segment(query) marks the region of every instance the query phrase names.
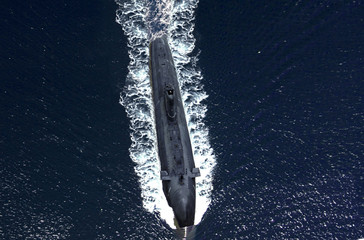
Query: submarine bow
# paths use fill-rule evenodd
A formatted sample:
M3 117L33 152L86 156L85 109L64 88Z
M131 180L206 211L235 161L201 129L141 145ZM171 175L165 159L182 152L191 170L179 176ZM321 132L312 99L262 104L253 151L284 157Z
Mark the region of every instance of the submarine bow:
M151 83L153 98L158 148L158 152L161 168L161 177L163 188L168 204L172 208L179 227L190 226L194 224L195 210L196 201L195 178L200 176L200 171L195 166L190 138L189 134L178 81L173 59L166 35L155 39L150 44L150 67Z

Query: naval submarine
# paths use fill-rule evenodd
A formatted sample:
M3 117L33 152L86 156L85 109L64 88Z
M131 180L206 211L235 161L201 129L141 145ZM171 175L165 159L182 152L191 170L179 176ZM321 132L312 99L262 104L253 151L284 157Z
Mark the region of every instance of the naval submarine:
M166 34L151 41L149 48L150 54L150 62L149 62L153 102L154 104L155 122L157 137L158 153L161 169L160 175L162 180L163 190L169 206L173 209L175 220L180 228L194 225L196 197L195 182L195 178L200 176L200 171L195 166L189 133L188 129L175 67Z

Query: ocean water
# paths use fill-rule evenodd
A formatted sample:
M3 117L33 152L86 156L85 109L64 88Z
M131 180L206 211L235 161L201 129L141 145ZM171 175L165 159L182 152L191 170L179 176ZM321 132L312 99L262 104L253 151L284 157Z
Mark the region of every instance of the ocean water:
M147 126L152 115L148 115L148 88L141 92L138 104L133 105L128 86L134 86L132 62L134 52L124 24L138 21L139 26L153 26L140 29L141 49L145 49L151 36L163 32L168 32L176 61L186 105L195 154L202 165L207 163L200 187L204 191L199 223L196 228L195 239L363 239L363 120L364 32L363 2L359 1L182 1L171 5L166 1L21 1L4 1L1 8L0 33L0 239L175 239L175 234L159 200L164 198L154 187L157 161L153 154L153 128L134 128L133 120L139 117L127 107L135 106ZM142 4L141 18L121 20L123 5L133 3ZM147 56L142 51L137 62L143 71ZM147 136L143 149L134 136ZM151 160L144 166L138 159ZM141 74L142 83L148 77ZM144 171L150 178L143 178Z

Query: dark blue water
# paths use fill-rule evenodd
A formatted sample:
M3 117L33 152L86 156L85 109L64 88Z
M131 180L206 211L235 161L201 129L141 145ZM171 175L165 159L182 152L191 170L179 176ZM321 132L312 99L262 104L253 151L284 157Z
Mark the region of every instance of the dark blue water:
M231 1L227 4L220 1L201 1L197 10L195 32L197 49L201 51L199 65L203 72L205 89L210 96L206 102L209 110L206 122L210 129L211 143L217 156L212 202L197 230L196 239L357 239L363 236L363 105L362 101L364 68L364 13L361 1L261 1ZM129 122L118 100L127 72L128 59L126 39L120 27L115 21L116 4L112 1L16 1L4 2L0 11L0 134L0 239L171 239L175 235L158 218L143 209L137 178L128 151L131 142L128 131Z

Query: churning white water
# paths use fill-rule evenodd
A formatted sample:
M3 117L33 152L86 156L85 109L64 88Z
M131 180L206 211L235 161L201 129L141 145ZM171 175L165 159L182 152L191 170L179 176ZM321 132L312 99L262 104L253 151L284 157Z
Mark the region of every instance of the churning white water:
M153 107L149 74L149 43L151 39L166 33L169 37L169 41L175 63L186 115L196 166L200 168L201 177L196 178L196 207L195 224L199 223L209 204L212 187L212 175L215 164L215 157L208 138L208 129L203 122L207 109L206 105L202 101L208 97L203 88L202 82L203 76L196 66L197 54L191 54L196 44L193 34L194 24L194 11L198 4L197 0L172 1L168 0L125 0L115 0L119 7L116 14L116 21L121 25L128 40L130 62L128 68L129 72L126 79L126 83L121 95L120 103L125 107L127 115L130 119L130 132L132 144L129 150L131 159L136 163L135 170L139 178L144 208L148 211L157 214L174 229L173 211L168 205L162 190L162 183L160 179L160 166L158 157Z

